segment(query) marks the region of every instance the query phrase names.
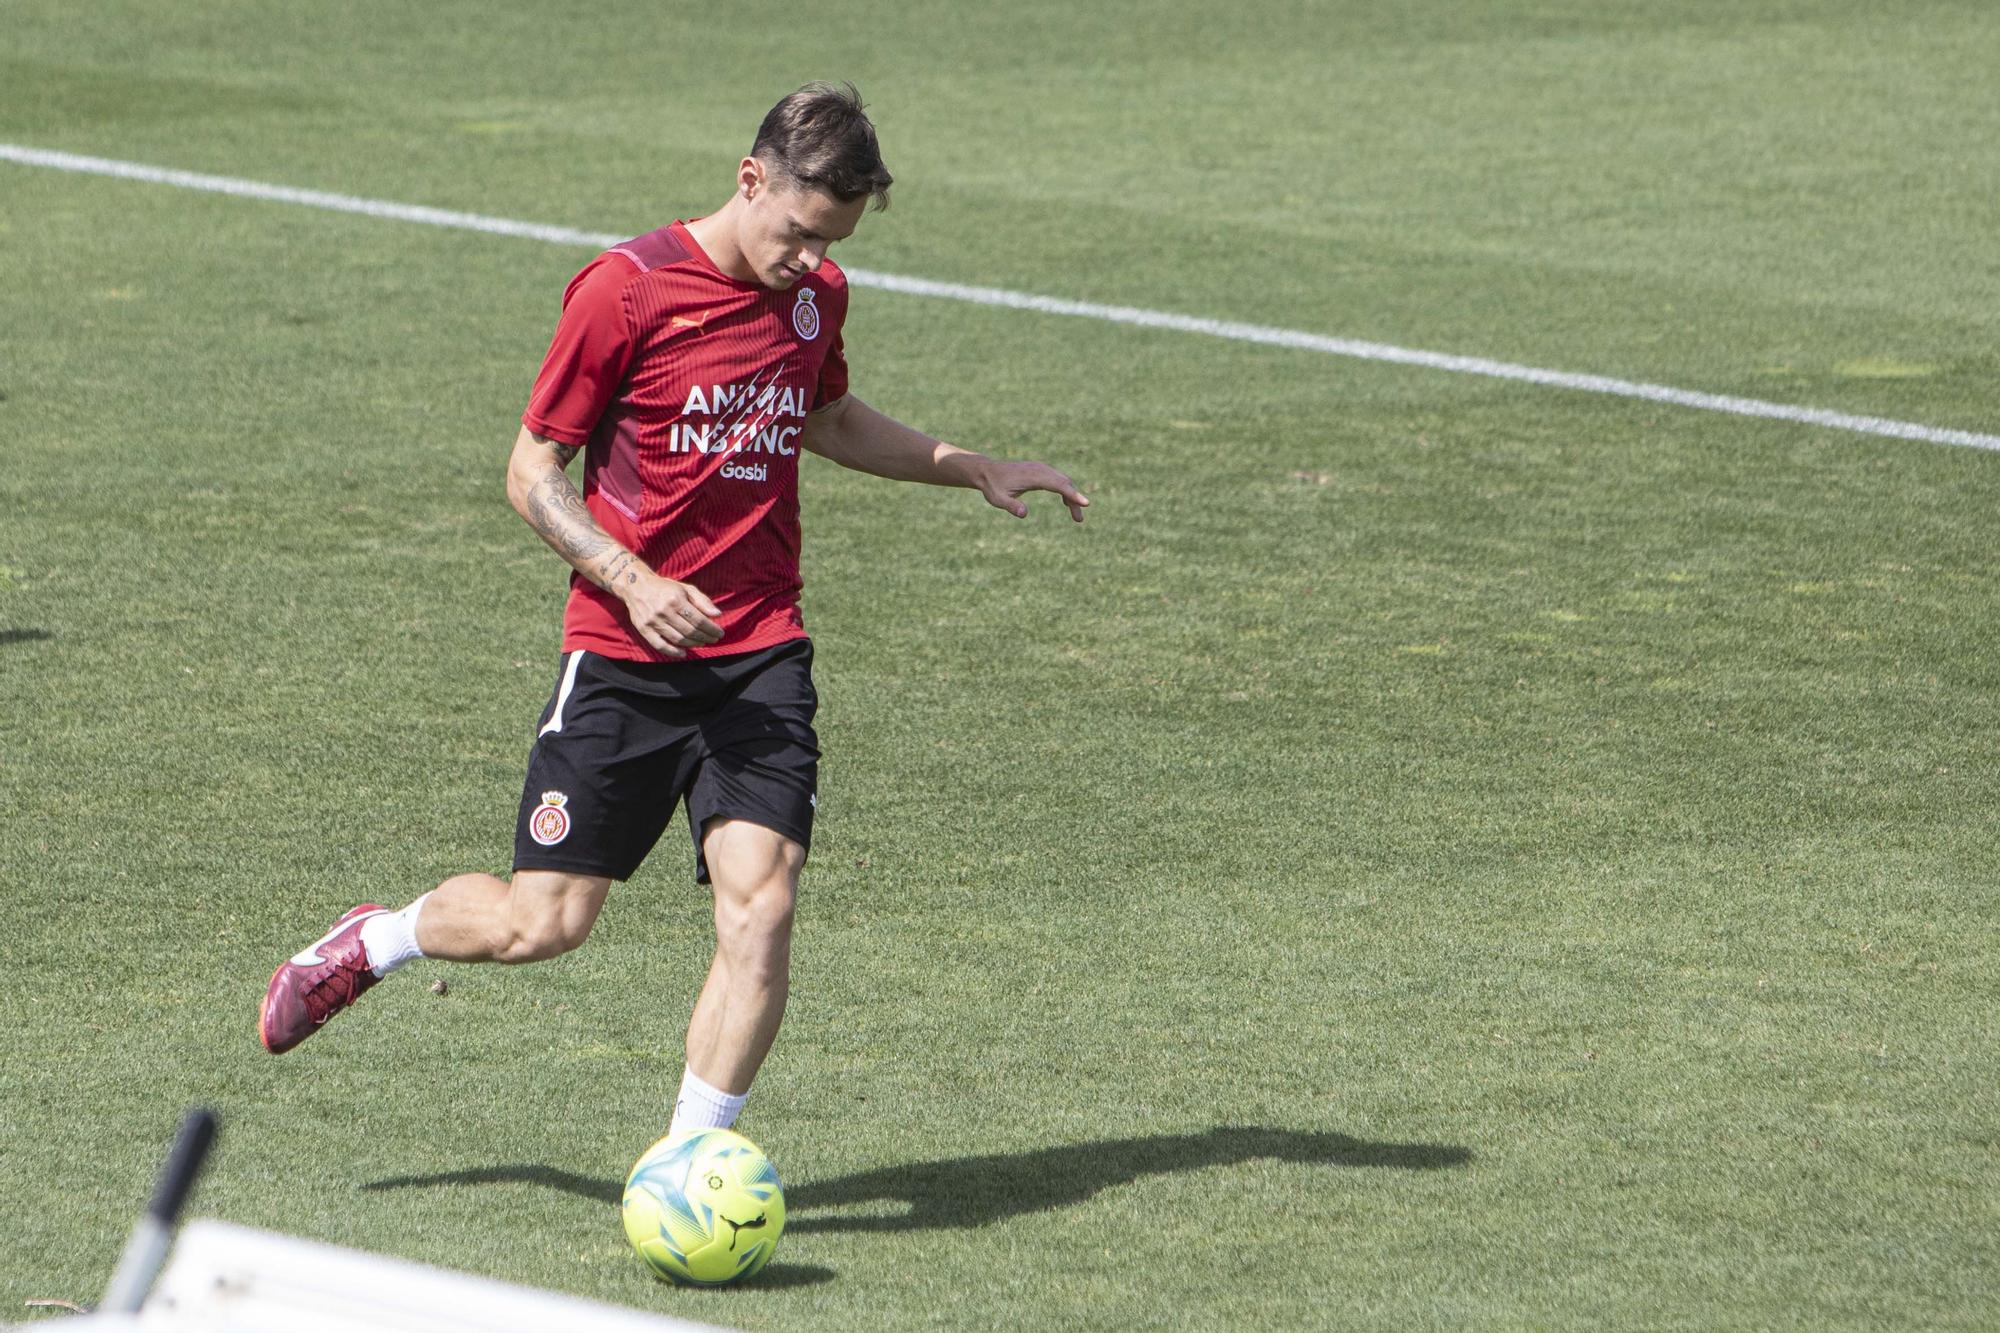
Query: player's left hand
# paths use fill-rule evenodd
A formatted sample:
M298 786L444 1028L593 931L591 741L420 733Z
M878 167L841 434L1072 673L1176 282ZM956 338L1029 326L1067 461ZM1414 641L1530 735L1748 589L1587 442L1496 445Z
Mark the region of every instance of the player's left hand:
M1030 491L1047 491L1061 495L1075 522L1083 522L1090 499L1078 490L1069 477L1044 463L990 460L980 473L979 488L989 503L1020 518L1027 517L1028 509L1020 497Z

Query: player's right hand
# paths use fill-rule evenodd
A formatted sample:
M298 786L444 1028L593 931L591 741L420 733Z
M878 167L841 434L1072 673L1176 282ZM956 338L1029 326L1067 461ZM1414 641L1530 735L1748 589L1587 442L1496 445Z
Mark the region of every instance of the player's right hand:
M699 588L642 570L636 581L618 586L632 624L642 638L656 650L672 658L685 658L687 647L717 643L721 637L720 610Z

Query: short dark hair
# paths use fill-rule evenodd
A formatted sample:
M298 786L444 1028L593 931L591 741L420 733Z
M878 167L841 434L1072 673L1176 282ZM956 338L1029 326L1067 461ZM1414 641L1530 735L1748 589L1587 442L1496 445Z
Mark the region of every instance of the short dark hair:
M808 83L782 99L764 116L750 154L797 186L819 190L844 203L872 195L875 209L886 208L893 177L881 160L876 133L854 84Z

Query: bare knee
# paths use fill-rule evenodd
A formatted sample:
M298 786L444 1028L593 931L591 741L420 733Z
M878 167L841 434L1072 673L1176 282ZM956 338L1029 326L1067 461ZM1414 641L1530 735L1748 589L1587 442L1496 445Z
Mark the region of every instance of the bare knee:
M559 956L577 948L588 934L574 934L533 924L513 923L512 927L495 948L494 961L506 964L515 964L541 961Z
M743 821L719 820L709 824L704 837L704 852L715 894L715 918L719 950L733 967L781 975L787 969L798 878L805 858L803 846L769 829Z
M506 910L498 925L492 953L495 961L512 964L546 960L571 951L588 939L610 881L593 877L558 874L554 872L522 872L515 876Z
M781 876L746 886L716 887L716 922L719 944L733 956L749 959L786 957L788 953L795 912L795 890L788 877Z

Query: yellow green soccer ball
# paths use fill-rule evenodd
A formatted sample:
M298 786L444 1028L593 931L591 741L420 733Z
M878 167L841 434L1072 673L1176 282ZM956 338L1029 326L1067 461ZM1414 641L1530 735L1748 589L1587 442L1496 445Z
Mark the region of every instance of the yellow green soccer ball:
M632 1245L656 1274L676 1284L707 1287L731 1284L752 1277L768 1263L785 1225L785 1202L778 1174L766 1155L746 1137L727 1129L694 1129L659 1140L640 1158L627 1179L622 1204L623 1226Z

